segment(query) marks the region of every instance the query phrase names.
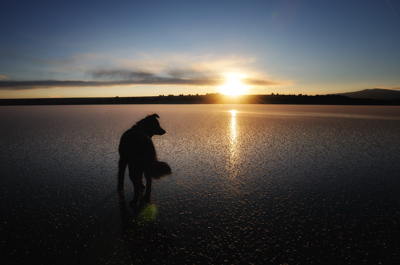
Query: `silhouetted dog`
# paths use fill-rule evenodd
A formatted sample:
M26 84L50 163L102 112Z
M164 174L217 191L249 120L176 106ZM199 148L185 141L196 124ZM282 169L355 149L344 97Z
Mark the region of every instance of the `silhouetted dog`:
M119 162L118 183L118 190L124 190L124 178L126 166L128 165L129 172L129 176L134 186L134 195L133 202L135 203L139 201L139 196L143 191L145 187L142 182L143 173L146 180L146 190L144 198L146 201L150 200L152 178L160 178L171 173L171 168L167 163L158 161L157 159L155 147L151 139L153 135L162 135L166 133L164 129L161 128L157 118L159 118L158 114L154 114L146 117L138 122L130 129L125 132L120 139L119 150L120 158Z

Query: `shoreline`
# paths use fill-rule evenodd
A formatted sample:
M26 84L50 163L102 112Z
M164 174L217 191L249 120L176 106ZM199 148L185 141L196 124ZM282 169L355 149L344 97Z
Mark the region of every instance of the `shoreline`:
M138 97L113 97L69 98L35 98L13 99L0 99L0 106L40 105L100 105L123 104L288 104L311 105L375 105L400 106L400 99L382 100L367 98L353 98L341 95L315 95L311 96L299 94L300 95L281 95L277 94L265 95L245 95L236 97L224 95L217 93L202 95L178 95Z

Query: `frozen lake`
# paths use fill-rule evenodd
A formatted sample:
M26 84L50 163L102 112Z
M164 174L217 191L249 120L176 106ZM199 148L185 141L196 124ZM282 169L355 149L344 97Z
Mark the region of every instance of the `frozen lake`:
M0 264L19 264L36 262L42 264L134 264L141 263L164 264L304 264L375 264L398 261L400 250L400 107L378 106L223 105L104 105L100 106L32 106L0 107L0 181L1 216L0 239L2 252ZM127 205L134 195L132 185L127 177L125 194L118 196L116 185L119 137L137 121L152 113L157 113L162 127L168 132L164 136L153 136L159 159L170 164L174 175L153 182L151 206L143 207L141 213L136 212Z

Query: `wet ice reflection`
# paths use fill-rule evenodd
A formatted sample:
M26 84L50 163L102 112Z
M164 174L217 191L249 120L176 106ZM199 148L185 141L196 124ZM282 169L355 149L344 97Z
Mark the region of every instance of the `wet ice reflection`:
M234 165L236 164L237 156L237 143L238 131L236 123L236 115L237 111L235 110L231 110L232 117L231 120L231 130L230 149L230 163Z
M237 171L236 169L238 161L238 136L237 115L237 111L235 110L231 110L230 113L231 113L230 134L230 143L229 162L229 166L232 174L232 178L237 176Z
M233 146L235 143L237 136L236 119L236 115L237 111L235 110L231 110L230 113L232 114L231 121L231 145Z

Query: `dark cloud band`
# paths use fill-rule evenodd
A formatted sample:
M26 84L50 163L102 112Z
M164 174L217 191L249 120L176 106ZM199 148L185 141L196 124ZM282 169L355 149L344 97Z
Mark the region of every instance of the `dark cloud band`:
M122 79L126 80L137 79L143 79L152 78L156 77L156 75L152 73L141 71L120 70L91 70L93 71L89 71L86 73L97 79Z
M67 81L50 80L36 81L0 81L0 90L16 90L39 89L47 89L65 87L94 87L117 86L142 85L180 85L203 86L216 86L221 85L222 81L217 79L191 79L171 78L157 77L148 78L135 80L109 81L83 81L79 80Z
M169 70L165 76L149 72L137 70L113 69L102 69L85 72L96 80L92 81L78 80L48 80L26 81L0 80L0 90L18 90L41 89L84 87L109 87L120 86L143 85L175 85L198 86L220 86L225 82L224 78L219 77L208 73L202 73L191 70ZM245 78L242 81L244 85L259 86L276 86L285 84L285 82L273 80Z
M243 84L247 85L258 86L275 86L282 85L283 82L279 81L272 80L260 79L259 79L246 78L242 80Z

